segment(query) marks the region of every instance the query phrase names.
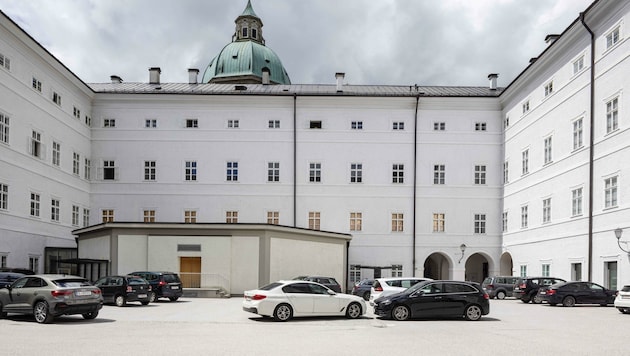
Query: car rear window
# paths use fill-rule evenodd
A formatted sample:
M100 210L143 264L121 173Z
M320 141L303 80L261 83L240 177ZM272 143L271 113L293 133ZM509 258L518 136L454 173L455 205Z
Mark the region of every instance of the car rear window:
M179 277L175 274L164 274L163 277L164 277L164 281L168 283L180 283L180 281Z
M271 290L277 287L282 285L282 283L274 282L259 288L259 290Z
M91 286L91 285L87 280L83 279L57 279L59 280L54 280L53 283L60 287L82 287Z
M128 279L128 284L131 285L136 285L147 284L147 281L142 278L138 277L131 277L129 278Z
M492 284L492 279L493 278L489 277L485 279L484 280L482 283L484 285Z
M630 292L630 285L625 285L622 289L623 292Z

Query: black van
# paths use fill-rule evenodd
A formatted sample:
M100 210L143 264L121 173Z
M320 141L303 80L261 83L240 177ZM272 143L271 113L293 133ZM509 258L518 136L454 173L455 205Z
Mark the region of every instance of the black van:
M150 301L155 302L159 298L167 298L171 301L177 301L183 294L182 282L177 274L173 272L157 271L136 271L129 274L140 276L149 282L152 288L150 295Z

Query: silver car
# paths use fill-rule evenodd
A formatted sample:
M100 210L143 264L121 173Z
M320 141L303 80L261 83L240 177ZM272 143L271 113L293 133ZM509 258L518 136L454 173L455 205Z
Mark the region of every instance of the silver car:
M33 315L38 323L50 323L55 317L63 315L80 314L86 319L92 319L96 318L103 304L101 289L90 284L85 278L68 275L45 275L28 275L17 280L7 287L0 289L0 318L6 317L8 313L26 314Z

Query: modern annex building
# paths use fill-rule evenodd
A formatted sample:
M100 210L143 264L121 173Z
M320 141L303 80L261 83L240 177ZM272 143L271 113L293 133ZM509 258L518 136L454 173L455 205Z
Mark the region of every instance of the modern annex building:
M561 34L548 36L548 47L506 87L497 87L497 74L489 74L486 87L453 87L346 85L343 73L335 73L335 84L292 84L278 56L265 43L261 21L249 3L237 19L234 36L200 75L198 69L189 69L189 83L160 83L160 68L150 68L145 83L128 83L113 75L110 82L86 84L5 15L0 16L0 255L2 266L25 267L41 272L57 270L65 261L105 263L111 271L129 272L101 253L102 245L81 243L99 230L114 231L121 223L136 227L141 235L167 225L169 236L188 234L190 224L203 225L197 231L209 231L208 224L256 226L269 224L272 230L290 228L325 232L349 234L346 275L336 276L348 284L360 278L384 275L411 275L481 281L487 275L552 275L569 279L597 281L613 288L630 280L630 264L622 242L628 238L630 193L625 183L630 169L630 121L623 89L630 84L629 44L625 22L630 21L630 1L598 0L587 9ZM160 251L174 269L196 251ZM621 243L613 234L616 228L622 229Z

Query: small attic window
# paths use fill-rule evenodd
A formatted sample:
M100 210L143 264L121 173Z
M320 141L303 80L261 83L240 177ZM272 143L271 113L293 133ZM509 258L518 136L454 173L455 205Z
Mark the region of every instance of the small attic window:
M251 30L252 38L256 39L257 37L257 31L255 28Z
M248 38L248 29L247 27L243 27L242 30L242 36L246 38L247 36Z
M310 122L310 129L321 129L322 127L322 121L318 121L312 120Z

